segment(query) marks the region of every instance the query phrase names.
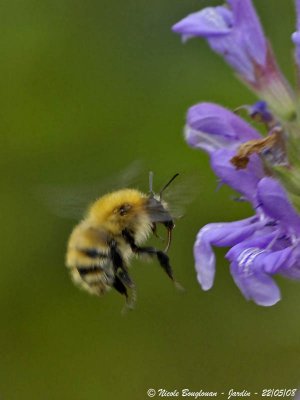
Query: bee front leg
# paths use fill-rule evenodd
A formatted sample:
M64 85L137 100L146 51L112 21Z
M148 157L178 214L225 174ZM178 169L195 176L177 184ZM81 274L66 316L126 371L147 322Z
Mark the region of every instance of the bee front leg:
M152 232L156 238L157 238L161 241L163 242L164 240L165 239L161 237L157 232L157 227L156 223L153 223L151 228L152 230Z

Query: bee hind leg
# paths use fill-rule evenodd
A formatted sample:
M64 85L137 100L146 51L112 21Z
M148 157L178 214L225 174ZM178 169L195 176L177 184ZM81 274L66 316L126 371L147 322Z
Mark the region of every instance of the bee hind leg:
M115 278L113 286L118 292L126 297L126 308L133 309L136 298L135 285L128 273L126 266L119 250L115 241L112 241L110 244L111 257L113 265Z
M113 284L113 288L122 295L124 295L126 299L125 312L126 310L127 309L133 309L136 299L135 289L133 288L127 288L120 278L117 276L115 276L115 279Z
M125 296L127 300L128 294L126 287L122 282L118 276L115 276L114 282L113 284L113 288L120 293L120 294Z
M115 274L122 282L125 286L130 287L128 288L134 287L134 283L130 277L128 273L127 268L120 252L115 241L111 241L110 245L109 243L110 249L112 262Z
M129 309L133 310L136 300L136 295L135 288L126 288L126 287L122 281L118 276L115 276L114 285L113 283L113 288L117 291L122 295L126 296L126 302L124 307L122 311L122 313L127 311Z

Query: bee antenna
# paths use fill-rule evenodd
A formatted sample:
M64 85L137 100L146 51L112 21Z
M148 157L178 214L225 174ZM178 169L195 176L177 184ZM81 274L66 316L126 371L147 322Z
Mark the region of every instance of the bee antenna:
M176 173L164 186L160 191L159 193L159 197L160 199L162 198L162 194L165 190L174 180L179 174L180 173Z
M151 170L149 173L149 190L151 195L154 196L153 187L153 173Z

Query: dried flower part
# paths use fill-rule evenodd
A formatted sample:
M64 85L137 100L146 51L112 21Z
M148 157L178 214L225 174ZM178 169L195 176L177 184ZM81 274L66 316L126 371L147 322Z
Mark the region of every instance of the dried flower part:
M286 163L285 148L285 144L282 133L283 133L282 128L275 128L268 136L262 139L255 140L251 140L240 145L238 149L236 155L229 161L238 169L245 169L249 163L249 159L251 155L256 154L263 156L262 157L276 165Z

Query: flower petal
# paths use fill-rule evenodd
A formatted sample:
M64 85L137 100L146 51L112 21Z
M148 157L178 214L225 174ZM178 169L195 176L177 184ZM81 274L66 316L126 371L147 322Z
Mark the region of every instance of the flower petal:
M297 263L291 267L290 267L287 269L282 269L280 272L279 270L280 274L281 275L290 279L300 280L300 264L299 262Z
M244 50L248 55L248 57L256 61L257 64L261 65L265 65L266 59L267 49L267 45L265 36L260 22L251 0L231 0L230 2L232 9L236 31L240 33L240 39L243 45Z
M187 123L185 132L185 136L188 144L192 147L200 148L210 153L216 149L225 148L237 148L238 145L249 140L261 138L260 137L259 133L241 118L231 111L223 107L213 103L200 103L188 109L187 119Z
M256 78L255 69L255 64L265 68L267 59L267 44L265 36L259 20L251 1L252 0L233 0L228 1L231 6L233 15L233 26L230 34L223 37L207 37L210 45L214 51L223 55L225 59L235 70L249 82L255 82Z
M215 272L215 257L211 246L232 246L253 234L258 228L259 223L256 218L249 218L244 220L228 223L215 223L209 224L202 228L198 233L194 247L195 268L196 268L198 280L203 290L209 290L213 284Z
M299 67L300 63L300 31L297 31L292 34L292 40L295 45L295 58L298 65Z
M241 272L237 263L231 263L231 273L236 284L244 295L246 299L252 300L257 304L263 306L271 306L277 303L281 298L280 290L275 282L271 277L266 274L257 272L253 273L245 274L242 270Z
M265 251L266 247L276 238L277 232L273 232L271 227L264 227L260 226L261 229L256 229L255 235L248 239L242 240L231 248L227 253L225 257L230 261L238 263L241 269L247 270L252 269L252 264L255 258L263 251Z
M208 7L198 12L193 13L189 15L174 25L171 29L175 32L183 35L183 37L201 36L205 37L209 35L221 35L226 34L231 31L229 25L232 19L232 14L227 8L220 6L222 7Z
M246 272L261 272L271 274L278 273L291 267L295 264L297 257L297 253L295 250L295 246L291 245L279 250L273 250L274 246L276 249L276 242L278 235L281 232L274 230L272 232L272 227L270 226L260 230L260 234L258 233L231 248L226 255L227 259L238 264L240 269Z
M257 257L257 260L254 260L254 269L259 269L263 270L268 273L273 274L279 272L283 269L287 270L293 266L295 262L295 254L293 246L291 246L279 251L270 251L262 254Z
M250 160L246 169L236 169L230 161L235 154L234 150L222 149L212 153L211 158L211 165L213 170L223 183L227 184L237 191L242 194L256 207L257 204L256 195L257 186L260 180L264 175L263 167L259 158L255 155L251 156Z
M209 7L195 13L191 14L173 26L173 31L179 33L186 39L195 36L205 37L214 51L222 55L229 64L242 76L249 82L255 82L255 64L265 67L267 52L267 43L261 26L259 20L250 0L228 0L230 8L222 7Z
M295 58L299 68L300 64L300 0L296 0L297 21L297 31L292 34L292 40L294 43L296 47L295 50Z
M266 215L279 222L281 225L287 232L300 234L300 218L296 211L290 202L285 191L279 182L274 179L268 177L264 177L259 183L257 189L257 197L261 207Z

